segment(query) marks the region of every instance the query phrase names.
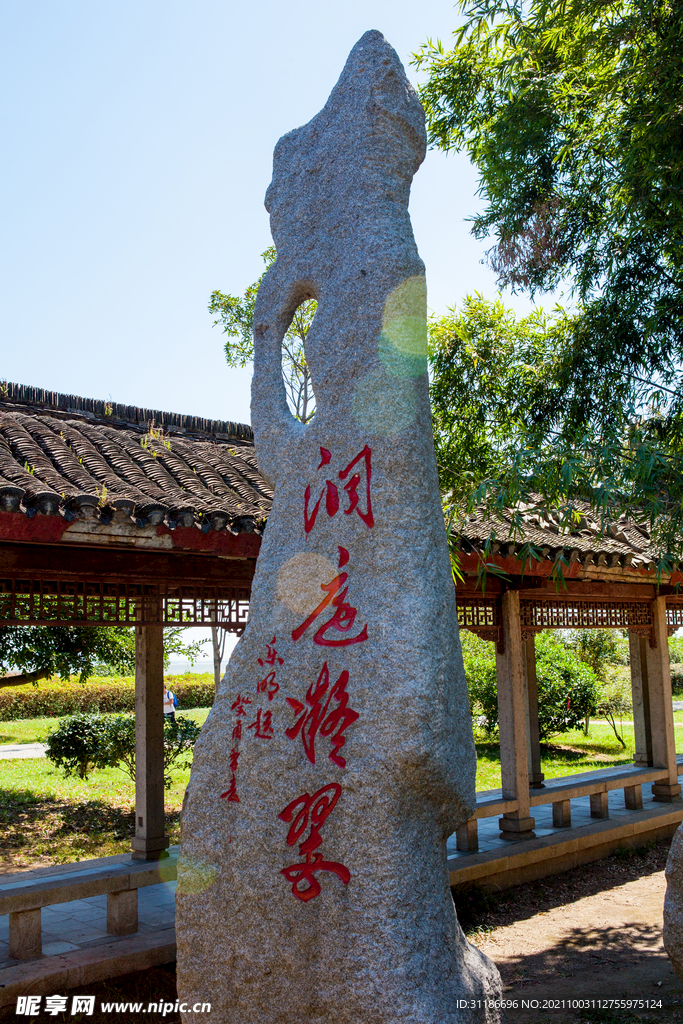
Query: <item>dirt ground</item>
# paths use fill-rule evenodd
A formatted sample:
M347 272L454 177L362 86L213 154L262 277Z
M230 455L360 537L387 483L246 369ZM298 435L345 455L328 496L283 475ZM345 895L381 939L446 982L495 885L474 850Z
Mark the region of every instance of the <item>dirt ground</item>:
M506 890L487 899L470 890L456 895L460 916L471 940L497 963L505 984L505 998L518 1005L508 1008L509 1024L560 1024L583 1021L617 1024L654 1020L665 1024L683 1022L683 984L673 972L662 944L662 911L665 888L664 868L670 840L666 839L644 851L622 851L609 858L548 879ZM586 1000L650 1000L650 1007L586 1006ZM554 1004L563 1000L583 1000L583 1008L568 1009ZM522 1000L532 1004L523 1009Z

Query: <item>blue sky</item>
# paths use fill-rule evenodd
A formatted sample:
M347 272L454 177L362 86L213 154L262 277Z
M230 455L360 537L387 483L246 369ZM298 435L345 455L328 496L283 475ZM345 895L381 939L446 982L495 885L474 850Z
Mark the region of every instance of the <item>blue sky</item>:
M0 274L1 378L77 394L210 417L249 421L249 373L225 367L222 337L205 308L213 288L239 293L261 273L260 253L271 243L263 197L270 178L273 147L283 133L309 120L324 103L354 42L369 28L381 29L405 62L429 35L447 41L458 17L452 5L434 0L345 0L344 5L296 0L245 5L216 0L0 0L0 114L5 153L0 169L3 239ZM473 289L495 296L493 276L481 263L485 246L471 238L465 219L477 209L476 176L465 158L430 152L414 183L411 210L417 242L427 267L430 306L440 312ZM521 312L530 306L520 298L511 301Z

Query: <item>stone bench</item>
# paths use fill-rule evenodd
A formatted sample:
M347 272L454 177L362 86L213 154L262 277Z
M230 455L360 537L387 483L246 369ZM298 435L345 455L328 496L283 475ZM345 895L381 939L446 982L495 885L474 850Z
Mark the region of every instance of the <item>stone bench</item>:
M544 788L529 788L529 802L531 807L552 804L553 812L553 828L571 828L571 800L589 795L591 818L608 818L608 793L613 790L623 789L625 806L627 810L639 810L643 807L642 785L652 783L656 800L658 782L667 780L668 774L667 769L648 767L627 768L599 770L545 781ZM457 849L463 852L476 852L478 848L478 820L505 814L518 808L517 800L504 798L500 789L478 793L475 814L457 830ZM679 773L683 770L683 757L678 755Z
M43 907L104 894L107 894L106 931L115 936L129 935L138 931L138 889L176 879L178 846L169 848L168 856L156 861L132 861L129 854L86 861L82 866L70 864L38 869L0 877L0 915L9 915L9 956L20 961L42 956L41 911Z

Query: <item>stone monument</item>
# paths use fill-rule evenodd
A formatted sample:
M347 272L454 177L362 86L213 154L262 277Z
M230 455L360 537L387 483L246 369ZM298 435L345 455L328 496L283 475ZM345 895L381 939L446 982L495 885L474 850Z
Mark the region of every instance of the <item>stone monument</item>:
M664 904L664 912L663 943L674 969L680 978L683 979L683 826L679 826L673 837L667 860L666 871L667 886Z
M253 581L250 621L235 650L197 747L183 817L177 908L179 998L189 1004L210 1000L214 1024L435 1024L501 1020L500 1010L475 1003L501 997L496 967L466 941L457 922L448 886L444 841L473 812L475 755L437 476L428 399L425 278L407 214L411 181L425 154L424 113L393 48L374 30L357 42L323 111L278 142L266 201L278 257L258 290L252 410L259 467L274 488L274 502ZM281 340L297 306L313 296L319 305L305 345L316 398L316 417L305 427L289 413L281 371Z

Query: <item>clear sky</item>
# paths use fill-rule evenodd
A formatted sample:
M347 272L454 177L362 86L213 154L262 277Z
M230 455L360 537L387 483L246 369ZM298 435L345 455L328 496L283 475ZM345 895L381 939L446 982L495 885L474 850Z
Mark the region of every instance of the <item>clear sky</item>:
M0 167L3 242L0 275L0 378L60 391L210 417L249 421L249 371L229 371L225 365L220 330L212 327L206 304L213 288L239 293L261 273L260 253L271 243L263 197L270 178L273 147L283 133L309 120L325 102L355 41L369 28L380 28L405 62L429 35L447 41L458 17L451 3L434 0L345 0L344 4L294 0L246 4L225 0L0 0L0 84L4 154ZM411 210L416 239L427 268L430 306L440 312L473 289L495 296L493 275L481 264L485 246L471 238L465 219L476 210L476 176L465 158L430 152L414 183ZM515 307L525 311L529 304L517 298Z

